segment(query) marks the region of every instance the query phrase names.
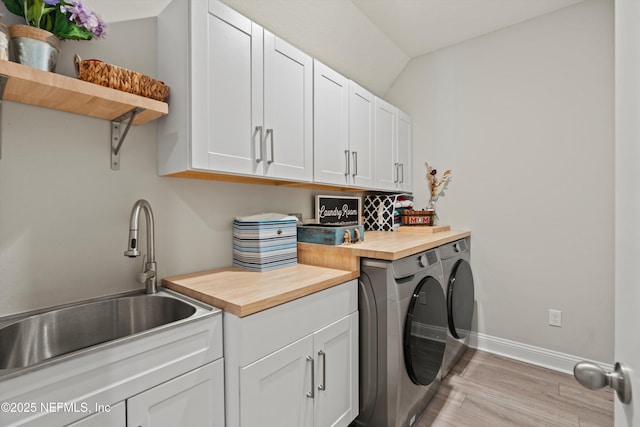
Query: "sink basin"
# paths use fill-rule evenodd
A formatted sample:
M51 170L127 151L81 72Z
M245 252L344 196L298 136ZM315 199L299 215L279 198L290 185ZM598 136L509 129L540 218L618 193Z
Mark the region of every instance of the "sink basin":
M199 308L194 305L163 293L148 295L125 296L89 302L48 311L20 319L0 327L0 369L26 368L60 356L143 332L152 330L193 316Z

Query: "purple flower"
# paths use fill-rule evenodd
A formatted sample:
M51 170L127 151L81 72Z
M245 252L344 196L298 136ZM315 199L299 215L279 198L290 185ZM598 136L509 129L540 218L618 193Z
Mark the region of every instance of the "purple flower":
M59 0L43 0L44 2L45 3L49 5L56 5L61 1Z
M63 13L68 14L69 21L73 21L75 24L88 30L96 37L100 37L105 35L105 31L106 25L104 21L89 8L84 5L81 0L72 0L69 2L63 2L60 7L60 11ZM49 0L53 2L57 0Z

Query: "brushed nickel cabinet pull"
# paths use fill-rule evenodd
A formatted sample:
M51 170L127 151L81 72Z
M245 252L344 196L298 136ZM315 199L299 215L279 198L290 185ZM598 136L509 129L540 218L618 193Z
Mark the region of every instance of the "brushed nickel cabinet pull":
M322 380L321 384L318 385L318 389L323 391L326 390L326 353L322 350L321 349L318 353L319 357L322 357L322 368L323 372L322 375Z
M394 166L396 170L396 177L394 181L394 183L396 183L397 184L399 180L399 163L394 163Z
M348 176L350 173L350 163L349 154L349 150L345 150L345 174L343 175Z
M307 397L312 398L314 398L315 394L314 395L315 390L314 381L315 368L314 367L314 361L313 357L309 355L306 360L311 362L311 388L309 392L307 393Z
M267 129L266 132L266 138L270 138L270 144L271 160L266 161L268 164L272 164L275 160L274 153L274 133L273 129Z
M358 172L357 169L358 171L357 165L358 167L358 160L357 153L358 152L354 151L352 153L354 165L354 173L351 175L355 178L357 176Z
M256 126L255 129L253 139L255 145L255 137L258 133L260 136L259 143L259 147L260 157L256 158L256 163L259 163L263 161L263 154L264 156L263 149L263 126Z

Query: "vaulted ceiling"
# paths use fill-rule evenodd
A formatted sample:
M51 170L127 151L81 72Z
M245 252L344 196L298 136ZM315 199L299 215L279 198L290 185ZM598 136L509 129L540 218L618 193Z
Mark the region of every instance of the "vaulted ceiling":
M256 22L333 68L379 95L384 94L410 59L577 3L583 0L221 0ZM170 0L87 0L87 4L99 13L107 22L111 22L156 16Z

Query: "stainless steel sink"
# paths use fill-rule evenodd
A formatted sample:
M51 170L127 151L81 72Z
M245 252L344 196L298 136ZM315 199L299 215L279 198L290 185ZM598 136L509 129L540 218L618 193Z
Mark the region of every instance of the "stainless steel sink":
M95 346L156 329L195 316L197 312L201 315L211 311L166 291L153 294L147 294L103 299L55 309L24 317L0 326L0 370L10 370L30 367L55 358Z

